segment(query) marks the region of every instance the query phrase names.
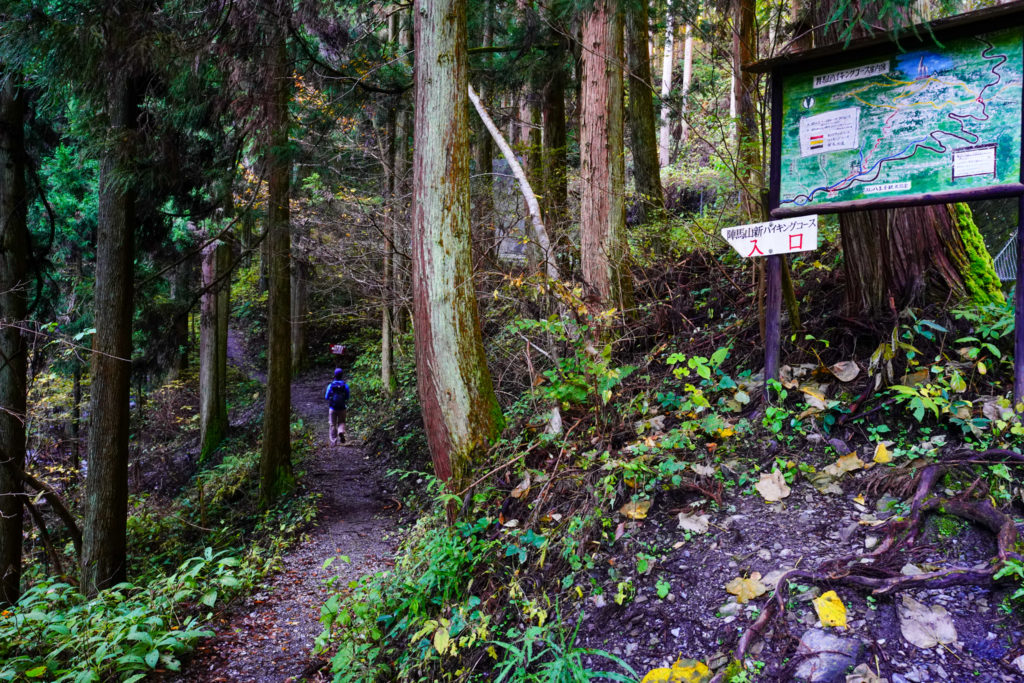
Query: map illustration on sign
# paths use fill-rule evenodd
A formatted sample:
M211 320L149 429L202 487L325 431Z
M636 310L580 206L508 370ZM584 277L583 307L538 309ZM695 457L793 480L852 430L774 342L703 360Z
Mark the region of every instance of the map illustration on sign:
M961 191L1021 183L1022 32L1019 28L963 39L951 40L940 46L933 41L922 49L893 53L887 60L877 57L838 67L787 75L782 80L781 162L778 207L784 211L827 211L830 204Z

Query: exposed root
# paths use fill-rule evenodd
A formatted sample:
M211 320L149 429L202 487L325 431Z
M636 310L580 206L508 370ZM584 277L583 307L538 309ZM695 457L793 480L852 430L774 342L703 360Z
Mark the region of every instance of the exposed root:
M778 582L773 599L765 606L757 620L742 634L735 651L735 659L743 663L749 649L762 635L770 623L784 612L789 583L799 579L801 583L822 586L846 586L870 590L872 595L890 595L910 589L934 589L963 585L992 585L996 575L1008 559L1022 560L1018 551L1019 535L1013 519L995 508L983 489L981 480L977 479L962 494L952 499L932 495L934 488L948 470L961 465L994 464L1024 465L1024 455L1004 449L991 449L983 452L958 451L922 468L911 481L914 485L910 511L906 517L893 519L879 529L886 531L886 538L870 553L840 558L824 562L815 570L794 569L783 575ZM996 537L997 553L989 562L972 567L956 567L913 575L904 575L886 567L902 566L897 554L913 547L919 536L925 515L938 512L968 520L986 528ZM724 683L724 669L711 679L711 683Z

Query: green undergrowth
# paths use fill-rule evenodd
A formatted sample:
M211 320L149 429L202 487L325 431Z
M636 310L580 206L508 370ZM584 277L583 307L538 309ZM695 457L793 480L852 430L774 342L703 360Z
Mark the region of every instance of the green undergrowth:
M675 336L628 353L599 342L602 317L591 318L567 290L563 309L578 313L571 323L559 316L514 320L490 335L488 352L497 356L509 349L558 349L557 357L536 352L525 362L510 363L504 382L520 391L505 412L508 427L485 461L475 465L481 482L456 496L423 474L434 505L406 537L393 569L337 588L322 610L323 631L317 646L330 656L334 680L470 681L479 680L536 681L634 680L642 675L608 652L589 649L579 634L580 617L594 605L627 605L640 595L665 601L675 588L659 564L700 533L700 520L689 520L667 545L640 535L641 520L697 502L704 513L719 511L712 497L757 496L760 477L776 472L789 486L803 481L825 495L841 495L849 471L873 468L897 478L956 449L1024 448L1024 429L1010 406L1012 312L1004 303L967 307L935 321L923 311L905 310L869 358L850 358L824 334L807 332L791 337L782 379L765 385L742 348L734 320L717 321L717 347ZM987 482L987 495L1007 510L1020 496L1020 477L1005 465L977 465L972 476L943 482L949 496L968 491L976 476ZM563 432L551 434L552 410L557 407ZM952 535L960 527L950 521L941 531ZM1010 565L1003 577L1024 576ZM381 408L383 423L397 418ZM529 278L509 285L530 288ZM454 524L444 513L457 508ZM660 522L675 529L675 519Z
M201 468L172 500L145 493L133 496L128 524L129 569L130 583L119 584L90 599L82 596L67 578L43 575L39 564L31 568L24 579L28 587L18 604L0 614L0 680L93 681L138 681L157 671L178 671L181 656L191 651L198 639L213 634L205 628L223 604L258 587L261 578L278 567L283 554L316 514L315 496L300 489L270 510L258 509L259 451L254 442L260 421L255 411L246 426L223 444L210 462ZM293 459L301 465L313 441L301 421L293 424ZM249 394L244 386L232 393L237 408L244 410L258 401L259 393Z

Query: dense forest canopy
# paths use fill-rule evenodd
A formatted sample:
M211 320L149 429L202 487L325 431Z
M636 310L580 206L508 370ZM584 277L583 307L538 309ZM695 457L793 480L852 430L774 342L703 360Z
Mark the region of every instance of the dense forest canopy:
M845 644L805 645L792 616L815 600L810 626L836 626L817 598L873 614L880 599L904 627L911 592L967 586L1002 604L1001 630L1019 636L1024 559L1019 553L1022 386L1014 394L1014 277L1016 199L867 210L820 217L818 250L750 260L730 250L720 230L768 219L772 114L768 77L746 65L885 35L901 50L945 50L926 23L966 12L995 12L1019 47L1024 10L980 0L425 0L398 3L349 0L0 0L0 680L132 680L179 671L197 645L303 553L331 576L307 591L323 604L305 627L320 635L293 652L297 668L247 672L258 680L640 680L796 680L799 664ZM969 136L1001 101L1020 103L1021 66L986 46L986 72L1011 84L988 100L969 83L939 133ZM813 516L842 516L851 505L864 514L800 563L782 563L780 539L820 533ZM882 74L896 125L912 125L931 84L957 75L928 73L907 83ZM337 366L351 387L347 437L322 434L328 418L322 391ZM972 530L964 557L924 558L929 524ZM926 661L850 657L866 681L894 679ZM362 506L369 541L319 537ZM712 637L666 608L696 613L727 600ZM766 517L749 552L739 550L739 520ZM1024 672L1019 643L999 651L1003 675ZM202 680L217 662L201 650L180 680ZM642 646L631 629L643 621L661 633ZM983 655L963 652L954 671L970 671ZM777 364L762 351L768 339L782 340ZM714 570L698 564L731 548ZM770 313L778 303L784 312L780 334Z

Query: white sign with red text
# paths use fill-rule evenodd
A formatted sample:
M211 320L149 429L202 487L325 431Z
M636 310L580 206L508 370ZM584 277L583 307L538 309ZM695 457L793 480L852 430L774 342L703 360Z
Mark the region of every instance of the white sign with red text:
M721 235L736 251L739 255L745 258L792 253L815 250L817 246L818 222L817 214L721 229Z

